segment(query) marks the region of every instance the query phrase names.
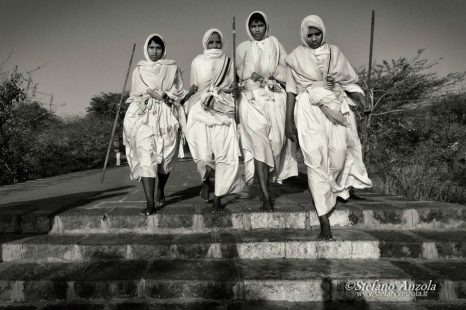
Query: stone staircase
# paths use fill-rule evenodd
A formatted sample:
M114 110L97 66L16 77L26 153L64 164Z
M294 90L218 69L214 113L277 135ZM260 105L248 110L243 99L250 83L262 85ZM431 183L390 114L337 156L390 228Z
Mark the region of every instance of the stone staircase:
M255 187L246 192L228 197L226 213L219 215L210 213L210 207L199 200L197 183L183 182L175 175L171 181L175 183L168 206L155 215L144 217L137 213L144 205L142 192L138 188L127 195L74 208L50 217L50 232L46 234L19 234L5 224L1 237L0 292L0 309L286 309L466 309L466 206L436 202L406 201L402 197L384 196L368 192L358 192L361 199L338 205L330 219L336 241L317 241L318 221L305 185L306 179L302 176L272 187L276 202L274 214L258 212L260 206Z

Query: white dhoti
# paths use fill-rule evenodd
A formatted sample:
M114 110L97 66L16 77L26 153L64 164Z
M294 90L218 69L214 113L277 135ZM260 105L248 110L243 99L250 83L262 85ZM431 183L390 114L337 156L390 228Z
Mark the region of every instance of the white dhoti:
M241 142L245 164L245 180L250 185L254 180L255 167L254 160L265 163L269 168L271 181L280 183L285 179L298 174L296 155L296 145L285 137L286 93L278 81L286 81L286 65L284 60L286 56L286 51L276 37L268 34L268 18L262 11L254 11L249 16L246 22L246 30L251 40L240 43L236 49L237 63L237 73L245 88L242 93L239 110L240 116L240 125ZM257 14L262 15L265 22L266 29L264 37L260 40L255 39L249 28L250 17ZM253 79L254 74L260 76L262 80Z
M187 127L187 138L192 156L197 166L197 169L203 181L209 177L208 172L208 167L215 171L215 196L220 197L229 193L234 193L242 190L244 183L240 175L239 166L239 157L240 153L237 139L236 124L232 120L225 123L208 122L211 118L210 112L206 111L198 104L191 109L188 120Z
M365 167L362 161L361 145L357 135L354 116L352 112L345 115L348 121L354 124L347 127L334 124L326 117L318 106L310 103L308 93L303 91L296 99L294 116L297 129L299 142L307 169L309 186L317 212L319 216L327 214L335 206L337 197L349 199L349 187L362 188L372 187L372 183L368 177Z
M244 182L239 170L239 160L240 152L234 115L234 102L230 93L225 92L233 82L233 72L230 58L224 55L223 49L208 49L208 42L211 36L216 33L221 38L223 46L223 35L219 29L209 29L203 36L204 53L194 59L191 66L191 83L198 86L198 91L185 106L188 116L187 128L185 133L195 164L203 182L207 179L211 170L215 170L215 196L219 197L242 190L244 186Z
M241 141L245 165L245 174L246 182L249 183L253 180L255 168L254 159L269 165L269 171L272 175L273 180L279 182L289 177L297 175L296 148L295 144L288 140L284 135L286 106L286 94L284 91L280 92L273 92L266 88L258 88L248 93L243 94L240 104L240 115L241 121L240 125Z
M287 92L297 94L294 115L295 123L297 128L299 142L307 169L309 186L318 216L328 214L335 205L337 197L349 199L349 188L367 188L372 186L362 159L361 145L357 132L356 120L349 106L354 104L346 93L364 93L361 88L357 85L358 77L351 65L337 46L325 43L326 30L322 21L318 16L312 15L305 18L301 24L301 40L303 44L295 48L285 60L288 66L287 77ZM322 31L322 45L317 48L311 48L308 44L307 38L309 27L313 27ZM329 113L346 119L348 126L334 124L322 111L320 105ZM335 83L332 88L327 87L327 76L332 76Z
M180 113L181 107L180 102L187 92L183 90L183 84L181 71L177 66L175 61L165 59L166 47L162 37L157 34L152 34L147 37L144 47L144 53L146 60L140 60L133 71L131 93L127 100L130 104L126 112L123 125L123 141L126 151L127 160L131 171L130 175L131 179L139 179L145 177L155 178L158 173L167 174L172 171L178 148L180 127L185 124L184 112ZM156 37L163 42L164 52L162 58L152 62L148 54L148 44ZM170 107L160 99L165 95L174 102ZM153 99L154 93L158 94L158 99Z
M165 103L157 102L153 99L150 99L145 109L140 107L145 103L138 101L133 101L130 105L125 115L123 138L125 146L127 159L131 172L131 179L139 179L142 177L156 177L157 173L168 174L173 170L174 162L178 148L179 136L179 123L176 116L179 113L173 111L178 109L176 106L168 107Z

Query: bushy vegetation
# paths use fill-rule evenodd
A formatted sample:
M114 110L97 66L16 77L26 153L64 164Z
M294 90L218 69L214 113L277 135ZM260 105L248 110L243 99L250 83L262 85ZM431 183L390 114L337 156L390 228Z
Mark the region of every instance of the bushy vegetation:
M60 118L36 102L30 100L28 94L30 83L16 68L11 74L6 76L0 84L0 144L1 148L0 157L0 185L14 183L36 178L46 177L81 170L102 167L111 133L116 105L119 101L119 94L108 93L92 97L87 116L64 119ZM110 165L114 159L111 155L110 160Z
M444 100L427 107L396 114L389 114L378 120L371 130L366 145L366 162L370 175L374 182L374 190L380 192L403 195L411 198L423 200L438 200L454 202L466 202L466 96L462 94L446 96Z
M110 120L113 122L117 110L117 106L120 101L120 93L115 93L111 92L109 93L103 93L96 95L91 98L89 106L86 110L88 116L93 116L99 118L99 119ZM119 120L118 125L122 123L127 108L126 104L122 104L119 111ZM129 93L127 92L123 94L123 101L124 103L129 96Z
M374 182L374 190L381 193L396 194L419 200L437 200L466 203L466 94L458 89L464 79L465 73L452 73L445 76L440 76L431 70L437 63L430 63L422 57L422 49L413 59L401 58L375 65L373 91L373 114L368 117L360 117L360 134L364 143L365 160L370 176ZM360 72L361 80L365 80L365 70Z

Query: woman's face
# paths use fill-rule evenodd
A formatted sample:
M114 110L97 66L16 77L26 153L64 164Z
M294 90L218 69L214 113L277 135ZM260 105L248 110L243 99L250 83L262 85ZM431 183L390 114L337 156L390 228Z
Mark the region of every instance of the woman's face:
M249 26L249 29L253 37L256 41L260 41L264 38L266 30L266 26L264 22L258 20L253 20Z
M210 36L207 43L207 49L221 49L222 47L222 43L220 35L216 32L213 32Z
M147 51L149 56L152 61L156 61L160 59L162 57L163 53L163 46L153 41L148 45Z
M308 32L306 38L306 42L310 48L315 49L316 49L322 45L323 35L322 31L317 28L313 27L309 27Z

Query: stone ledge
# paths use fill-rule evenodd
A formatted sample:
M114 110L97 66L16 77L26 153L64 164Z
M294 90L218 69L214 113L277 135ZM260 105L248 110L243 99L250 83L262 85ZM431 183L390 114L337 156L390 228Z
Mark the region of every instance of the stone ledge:
M411 301L415 300L466 301L465 288L466 281L465 274L457 271L466 269L466 263L383 260L286 260L232 260L228 261L214 260L158 260L151 262L117 262L52 264L8 264L0 273L0 301L5 302L32 302L36 300L55 300L59 301L86 300L99 300L113 298L136 298L179 299L200 298L222 300L262 300L303 302L308 301ZM381 296L358 296L356 291L345 288L349 281L361 281L366 285L393 285L396 291L401 291L403 286L422 285L432 288L426 297L417 297L413 295Z
M405 231L387 230L360 230L346 229L334 229L333 234L336 241L316 241L318 231L302 230L257 230L241 232L219 232L170 235L149 235L133 234L47 235L17 239L2 243L1 252L3 261L42 261L55 262L113 260L140 260L162 258L218 258L229 259L233 258L248 259L294 258L311 259L323 258L332 259L358 259L403 258L444 259L458 260L466 258L466 231L436 231L414 230Z
M78 209L55 216L51 233L58 234L120 233L158 234L207 232L223 230L289 229L306 229L320 225L315 211L277 211L273 213L251 212L226 213L222 215L213 214L205 212L196 214L194 209L191 213L176 213L174 209L167 213L161 212L148 217L140 216L134 208L122 215L122 209L115 215L116 210L112 208L103 209ZM350 227L374 229L397 229L432 228L453 229L466 228L466 213L460 208L452 208L436 209L432 208L414 209L342 209L334 210L330 217L330 222L333 227Z

